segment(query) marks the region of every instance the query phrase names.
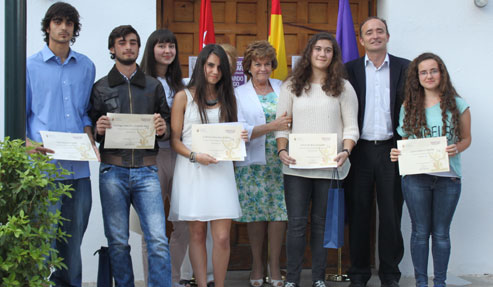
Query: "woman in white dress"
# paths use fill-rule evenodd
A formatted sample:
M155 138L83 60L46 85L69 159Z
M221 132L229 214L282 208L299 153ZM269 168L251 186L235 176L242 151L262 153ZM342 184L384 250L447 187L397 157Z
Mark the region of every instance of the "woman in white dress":
M178 155L176 161L169 219L173 221L179 220L188 222L190 234L189 252L198 287L206 287L206 266L207 258L205 245L207 229L207 222L210 222L213 240L213 261L215 285L219 287L223 287L229 259L230 249L230 234L231 220L240 217L241 213L234 175L233 163L228 161L218 161L209 154L195 152L191 150L191 128L193 124L202 124L237 121L237 108L227 56L224 50L218 45L207 45L199 54L190 82L185 90L176 94L172 110L171 137L171 144Z

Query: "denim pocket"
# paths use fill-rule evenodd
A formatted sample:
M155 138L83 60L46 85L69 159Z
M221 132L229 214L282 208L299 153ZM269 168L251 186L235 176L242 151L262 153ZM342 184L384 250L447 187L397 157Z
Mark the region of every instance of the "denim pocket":
M148 169L152 172L157 173L158 171L158 169L156 165L150 165L152 166L147 166Z
M453 183L457 184L461 184L461 178L457 177L452 177L450 178Z
M101 163L100 166L100 175L102 175L108 172L112 167L112 165Z

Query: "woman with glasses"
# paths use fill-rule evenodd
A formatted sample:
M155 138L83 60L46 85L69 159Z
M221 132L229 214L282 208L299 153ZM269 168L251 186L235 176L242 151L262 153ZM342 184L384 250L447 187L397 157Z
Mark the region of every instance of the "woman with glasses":
M412 224L411 243L411 254L415 272L416 286L421 287L428 286L428 274L427 276L430 237L431 235L434 272L434 286L445 286L446 276L451 248L449 232L451 223L461 192L461 165L460 154L471 145L471 114L468 104L458 95L451 82L446 66L440 57L431 53L424 53L413 60L408 69L405 92L405 97L400 113L400 122L397 132L405 139L436 137L446 136L448 144L446 148L449 159L450 171L434 173L407 175L402 178L402 188L404 199L408 208ZM399 159L400 151L394 148L390 154L391 160L395 162Z

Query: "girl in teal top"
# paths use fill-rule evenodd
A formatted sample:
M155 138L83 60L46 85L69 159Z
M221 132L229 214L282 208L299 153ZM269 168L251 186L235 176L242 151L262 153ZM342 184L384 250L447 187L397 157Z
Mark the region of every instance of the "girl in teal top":
M446 136L448 143L446 150L449 156L450 172L427 174L407 175L402 178L402 192L412 221L411 246L411 254L415 272L416 286L420 287L428 286L427 268L429 252L429 240L431 234L432 240L432 250L434 269L434 286L445 286L446 276L451 247L449 233L451 222L461 193L461 176L460 153L469 147L471 140L471 130L470 126L471 118L469 107L465 101L459 96L451 83L447 69L440 57L430 53L424 53L419 56L410 64L406 80L405 97L400 113L400 123L397 130L403 139ZM397 161L401 151L394 148L390 152L391 161Z

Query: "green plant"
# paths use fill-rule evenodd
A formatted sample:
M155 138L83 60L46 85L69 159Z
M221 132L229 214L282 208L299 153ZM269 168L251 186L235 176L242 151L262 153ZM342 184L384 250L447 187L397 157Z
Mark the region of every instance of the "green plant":
M54 164L50 163L47 155L26 152L33 148L26 148L23 141L6 139L0 142L0 286L49 286L51 282L48 279L52 268L66 268L62 262L62 258L57 256L57 251L50 246L54 240L66 240L67 235L58 227L63 221L60 211L50 213L50 207L57 203L62 195L70 196L70 187L62 184L57 180L68 171L58 169Z

